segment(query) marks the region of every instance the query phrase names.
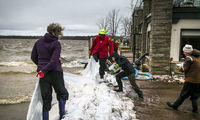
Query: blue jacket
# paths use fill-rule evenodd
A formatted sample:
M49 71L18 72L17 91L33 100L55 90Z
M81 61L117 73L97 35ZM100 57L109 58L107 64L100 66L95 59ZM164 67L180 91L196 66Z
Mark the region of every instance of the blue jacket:
M60 41L59 43L58 38L48 33L46 33L43 37L36 41L36 42L32 50L31 58L33 62L38 66L37 71L41 71L45 74L49 72L50 71L59 71L63 72L63 70L61 66L61 62L59 58L60 58L61 48Z

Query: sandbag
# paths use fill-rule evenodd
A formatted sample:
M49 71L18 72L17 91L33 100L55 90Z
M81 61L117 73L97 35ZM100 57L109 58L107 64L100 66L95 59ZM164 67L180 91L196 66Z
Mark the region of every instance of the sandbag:
M39 82L39 80L38 78L35 89L33 93L33 94L29 107L27 115L27 120L42 120L42 111L43 103L41 93Z

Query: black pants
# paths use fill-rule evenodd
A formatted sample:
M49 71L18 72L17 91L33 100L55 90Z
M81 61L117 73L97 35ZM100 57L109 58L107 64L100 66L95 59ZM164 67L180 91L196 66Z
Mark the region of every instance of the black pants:
M119 88L119 89L123 89L123 85L121 79L122 78L127 76L129 80L131 85L132 85L132 87L138 95L139 97L143 97L143 92L141 91L136 83L135 78L135 73L129 74L128 74L125 72L120 72L120 73L116 75L116 80L118 84Z
M99 58L99 53L95 53L93 56L93 57L97 63L99 59L99 65L100 65L99 69L99 73L102 78L105 74L106 64L106 58Z
M50 111L51 107L52 95L52 87L53 87L55 91L57 96L57 100L59 101L60 100L68 100L68 96L69 96L67 89L65 88L63 76L63 72L55 71L51 71L49 72L44 76L45 77L40 79L40 83L41 93L43 101L43 111Z
M185 82L181 91L180 95L176 101L174 102L173 106L174 108L178 108L184 101L186 98L190 97L190 99L192 103L193 110L195 113L198 109L198 106L197 101L200 95L200 83L197 83Z

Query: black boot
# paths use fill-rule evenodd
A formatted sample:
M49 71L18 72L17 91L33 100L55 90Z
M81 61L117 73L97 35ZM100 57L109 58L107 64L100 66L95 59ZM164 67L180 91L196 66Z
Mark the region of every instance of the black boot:
M172 104L169 102L167 102L167 105L175 110L177 110L180 105L184 102L185 98L186 97L181 97L181 96Z
M192 108L193 108L192 112L197 113L198 113L198 107L197 100L191 100L192 102Z
M175 107L169 102L165 103L170 107L174 109L175 110L177 110L177 107Z
M143 99L143 92L141 90L138 94L138 97L142 99Z
M174 103L174 105L173 103L174 108L178 109L179 106L183 103L186 98L184 97L179 97Z
M103 79L104 77L104 75L100 75L100 79Z
M119 87L119 89L115 89L114 91L119 92L123 92L123 88Z
M119 88L118 89L114 89L114 91L119 92L123 92L123 87L122 82L118 82L118 86Z
M123 91L122 87L120 90L120 88L113 91L119 92L123 92Z

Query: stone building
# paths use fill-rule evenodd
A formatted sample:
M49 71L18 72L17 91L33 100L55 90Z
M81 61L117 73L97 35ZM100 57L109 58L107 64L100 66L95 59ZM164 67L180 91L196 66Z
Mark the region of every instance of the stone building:
M145 53L149 53L149 55L146 59L141 62L143 62L143 66L146 65L151 73L155 75L170 75L172 70L172 66L180 61L183 56L182 51L182 47L186 44L192 44L195 48L200 49L200 0L137 0L134 11L132 15L133 21L132 27L133 35L133 59L136 60L137 58Z

